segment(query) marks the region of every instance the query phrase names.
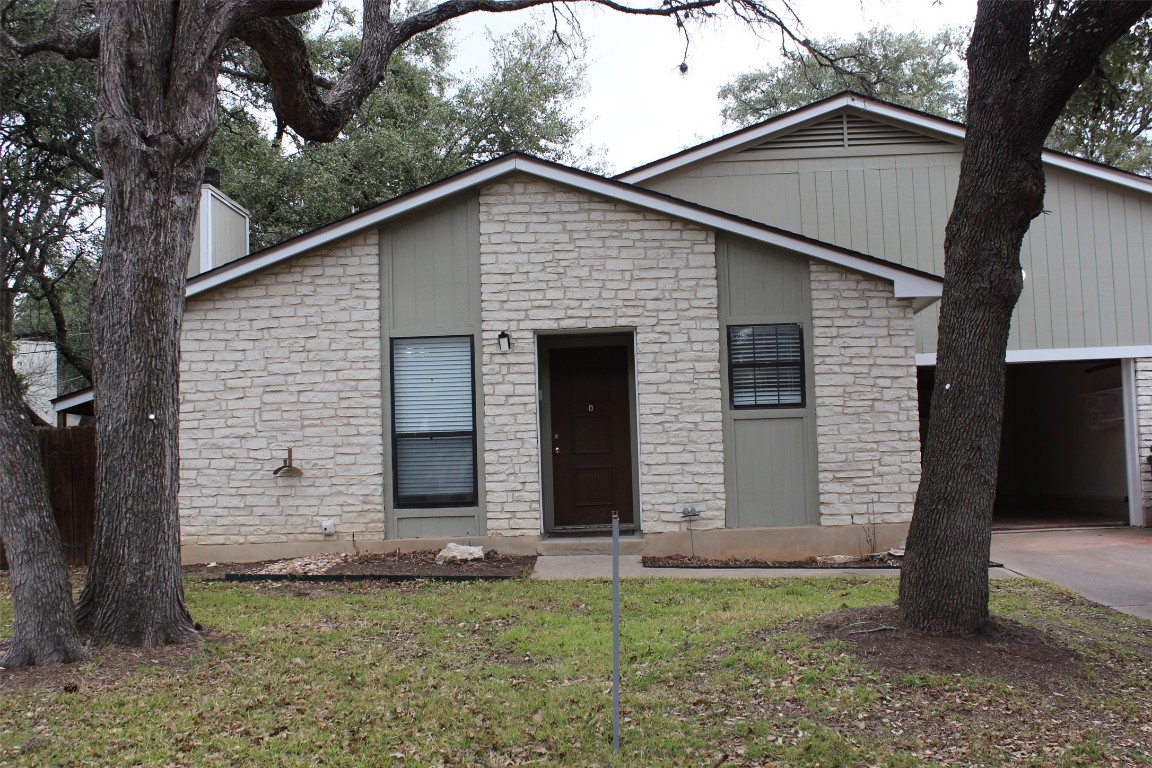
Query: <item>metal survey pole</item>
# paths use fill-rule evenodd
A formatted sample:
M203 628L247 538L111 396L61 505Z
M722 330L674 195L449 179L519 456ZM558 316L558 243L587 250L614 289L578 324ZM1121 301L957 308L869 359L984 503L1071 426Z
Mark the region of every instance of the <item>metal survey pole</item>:
M619 563L619 517L617 512L613 511L612 516L612 578L613 624L612 628L613 640L613 717L612 721L613 737L612 748L614 753L618 753L620 746L620 586Z

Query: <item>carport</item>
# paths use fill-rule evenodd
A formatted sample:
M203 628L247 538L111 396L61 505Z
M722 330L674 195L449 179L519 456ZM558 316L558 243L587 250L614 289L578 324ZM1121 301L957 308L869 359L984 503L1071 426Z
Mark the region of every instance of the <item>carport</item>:
M1129 359L1102 359L1014 361L1010 352L1006 382L1005 411L994 522L996 529L1145 525L1139 490L1140 460L1135 433L1135 382ZM922 436L927 432L928 406L936 368L926 365L920 368Z

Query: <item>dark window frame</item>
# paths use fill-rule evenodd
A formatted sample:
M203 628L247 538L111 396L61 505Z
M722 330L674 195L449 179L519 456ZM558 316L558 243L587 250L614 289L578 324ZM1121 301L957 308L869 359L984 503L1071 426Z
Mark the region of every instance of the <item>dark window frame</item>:
M478 505L478 459L476 398L475 337L470 335L451 334L451 335L394 337L390 339L389 359L390 367L390 414L392 486L393 509L461 508L474 507ZM400 436L396 428L396 348L398 342L426 341L436 339L466 339L468 343L471 415L472 419L472 431L404 433L403 438L463 437L470 436L472 449L472 485L469 494L412 494L402 497L397 480L398 472L398 458L397 444Z
M728 405L733 410L761 410L802 409L807 407L807 354L803 324L795 322L783 323L752 323L727 326L726 344L728 372ZM796 328L800 352L799 360L754 362L748 363L733 363L732 346L734 334L742 329L765 327L779 328L784 327ZM798 403L779 403L761 404L757 403L741 405L736 404L736 394L735 371L740 370L754 370L768 368L780 369L784 368L795 370L799 376L800 388L800 399Z

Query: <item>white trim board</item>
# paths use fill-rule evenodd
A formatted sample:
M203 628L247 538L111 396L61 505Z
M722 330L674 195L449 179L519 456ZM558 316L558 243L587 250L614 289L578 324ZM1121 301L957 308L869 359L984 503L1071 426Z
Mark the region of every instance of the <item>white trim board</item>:
M1129 511L1129 524L1133 526L1142 526L1146 525L1142 484L1142 452L1139 438L1136 365L1132 359L1123 359L1122 364L1122 397L1128 505Z
M705 228L719 230L892 282L895 297L933 300L941 296L941 278L775 228L644 189L589 174L523 154L510 154L414 192L245 258L232 262L190 279L186 295L191 297L328 243L513 173L522 173L696 224Z
M742 150L844 110L881 119L887 122L915 128L935 136L962 143L966 135L966 127L962 124L849 92L845 92L702 144L671 156L618 175L616 179L633 184L639 184L690 165L730 152ZM1041 158L1048 165L1152 195L1152 179L1045 149Z
M1147 346L1130 346L1013 350L1006 352L1006 363L1053 362L1060 362L1084 360L1147 358L1152 358L1152 345ZM917 366L935 366L937 353L931 353L917 353L916 358Z
M94 397L94 392L90 387L77 392L57 398L52 401L54 412L59 413L68 409L91 402Z

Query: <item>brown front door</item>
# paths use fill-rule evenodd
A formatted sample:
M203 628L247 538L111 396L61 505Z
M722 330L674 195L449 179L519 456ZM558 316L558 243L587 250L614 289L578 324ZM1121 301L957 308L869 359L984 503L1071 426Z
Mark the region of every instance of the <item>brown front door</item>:
M555 529L611 526L612 511L618 512L622 526L634 525L633 504L628 351L626 347L555 348L550 351L549 362L552 427L551 439Z

